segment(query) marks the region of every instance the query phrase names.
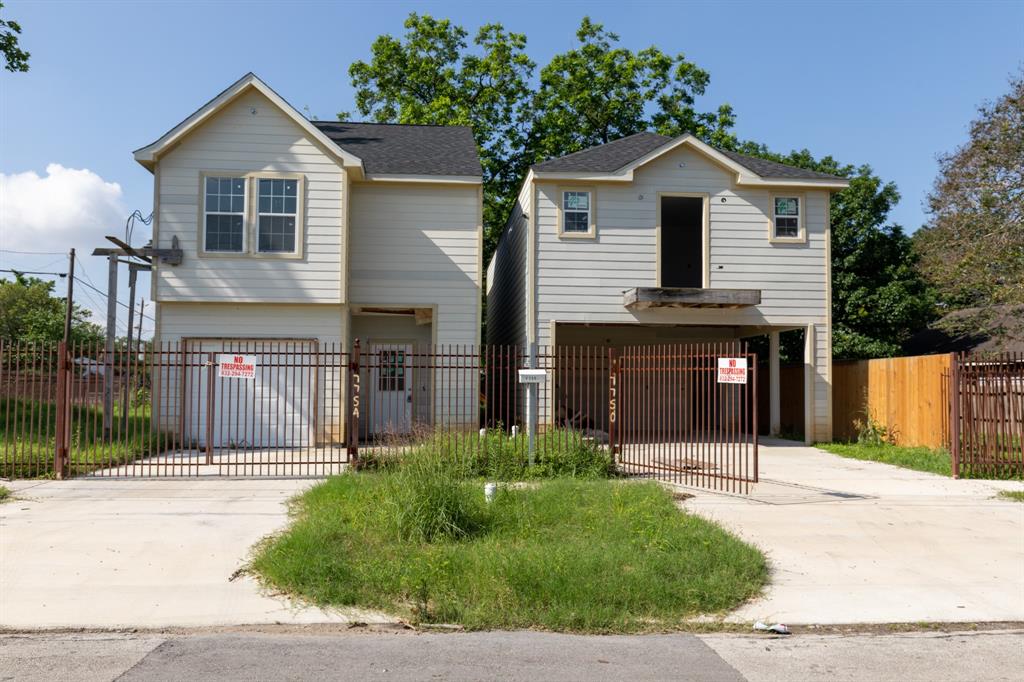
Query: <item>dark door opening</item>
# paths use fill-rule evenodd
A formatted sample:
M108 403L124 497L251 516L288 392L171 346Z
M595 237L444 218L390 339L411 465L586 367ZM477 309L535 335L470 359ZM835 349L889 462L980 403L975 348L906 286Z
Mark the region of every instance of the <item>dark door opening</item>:
M680 197L666 196L661 198L661 240L660 267L662 287L688 287L699 288L703 287L703 197Z

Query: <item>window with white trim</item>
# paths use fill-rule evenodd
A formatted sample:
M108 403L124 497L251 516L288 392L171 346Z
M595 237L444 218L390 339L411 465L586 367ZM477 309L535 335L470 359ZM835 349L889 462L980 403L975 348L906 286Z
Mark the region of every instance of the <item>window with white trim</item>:
M206 177L205 182L204 223L204 251L211 252L242 253L245 249L246 179L237 177Z
M775 196L773 200L773 229L775 238L796 239L800 237L800 227L801 209L799 197Z
M572 234L585 234L590 232L591 220L591 195L589 191L568 190L562 192L562 232Z
M259 178L257 200L257 250L262 253L296 253L298 184L297 179Z

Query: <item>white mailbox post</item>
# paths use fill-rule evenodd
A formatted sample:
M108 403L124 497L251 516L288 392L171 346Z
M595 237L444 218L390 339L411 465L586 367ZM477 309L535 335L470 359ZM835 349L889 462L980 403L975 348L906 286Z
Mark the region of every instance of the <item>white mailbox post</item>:
M519 383L526 386L526 405L528 440L528 459L530 466L534 464L535 439L537 420L537 396L538 386L547 379L547 371L543 369L518 369Z

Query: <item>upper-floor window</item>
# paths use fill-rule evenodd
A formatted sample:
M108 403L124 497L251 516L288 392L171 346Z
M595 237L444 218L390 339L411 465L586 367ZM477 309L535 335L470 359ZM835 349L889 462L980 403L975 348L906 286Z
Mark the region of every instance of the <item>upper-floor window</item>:
M773 229L773 237L777 239L799 239L801 235L802 211L801 198L797 196L773 196L772 201Z
M592 235L594 223L593 216L593 203L592 192L587 190L562 190L561 195L561 234L575 236Z
M217 252L240 253L244 251L245 244L246 179L237 177L205 177L204 229L204 250L208 252Z
M259 252L282 253L292 253L296 251L297 191L299 182L294 179L277 179L259 178L258 183L258 248Z
M243 255L273 257L298 257L302 255L303 179L298 175L256 172L233 176L215 172L201 175L201 186L203 203L199 238L202 246L199 253L213 256L222 255Z

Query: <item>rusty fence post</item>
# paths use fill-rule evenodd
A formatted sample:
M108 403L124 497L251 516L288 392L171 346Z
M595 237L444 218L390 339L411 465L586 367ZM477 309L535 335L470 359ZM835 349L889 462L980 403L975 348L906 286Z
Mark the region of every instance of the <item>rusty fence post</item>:
M613 348L608 348L609 370L608 419L609 446L613 462L618 451L618 417L619 389L619 362L617 350Z
M67 341L59 341L58 346L57 380L56 397L55 454L54 466L56 478L61 479L70 476L68 451L69 439L68 435L69 427L69 420L71 407L70 402L69 380L70 366L68 360Z
M205 444L206 464L211 466L213 462L213 422L214 418L216 366L217 366L215 353L208 353L207 365L207 388L205 438L206 442Z
M952 458L952 477L955 479L959 478L960 470L961 444L960 403L960 382L959 359L957 353L950 353L950 446Z
M349 369L349 400L350 404L348 409L349 421L347 430L348 450L349 458L354 467L358 465L358 450L361 403L360 354L361 356L360 341L357 337L354 342Z

